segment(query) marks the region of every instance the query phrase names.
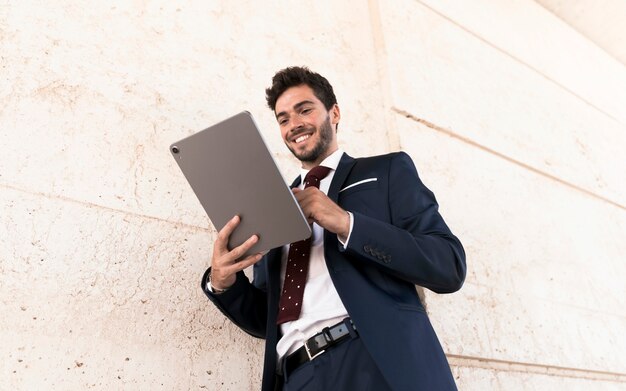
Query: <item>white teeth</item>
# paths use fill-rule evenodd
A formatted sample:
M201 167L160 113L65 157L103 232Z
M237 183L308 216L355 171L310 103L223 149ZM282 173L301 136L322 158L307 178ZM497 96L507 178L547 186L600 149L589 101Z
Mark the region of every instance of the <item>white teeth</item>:
M295 142L298 143L299 143L309 138L311 136L309 135L302 135L295 139Z

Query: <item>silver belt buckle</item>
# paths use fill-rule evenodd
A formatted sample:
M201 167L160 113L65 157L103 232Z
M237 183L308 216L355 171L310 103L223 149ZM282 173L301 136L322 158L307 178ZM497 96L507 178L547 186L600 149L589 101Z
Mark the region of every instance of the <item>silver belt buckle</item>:
M310 362L312 360L320 355L325 352L325 349L324 349L320 351L316 354L312 356L310 350L308 346L308 341L309 340L305 341L304 346L308 357Z

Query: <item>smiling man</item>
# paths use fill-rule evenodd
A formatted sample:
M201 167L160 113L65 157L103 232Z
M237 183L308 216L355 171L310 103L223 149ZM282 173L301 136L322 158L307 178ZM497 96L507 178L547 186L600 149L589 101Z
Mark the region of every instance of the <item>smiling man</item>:
M439 293L451 293L461 288L466 274L465 254L461 243L451 232L438 212L438 205L433 194L421 181L409 156L403 152L365 158L352 158L337 147L337 130L341 115L332 87L324 77L303 67L289 67L278 72L266 92L268 106L274 111L285 145L301 163L302 173L292 184L294 195L314 230L310 239L272 250L264 256L258 254L240 258L258 239L255 235L230 252L225 245L240 221L235 217L221 230L215 243L211 266L203 276L202 286L208 297L225 315L246 332L266 340L262 390L456 390L448 363L415 289L419 285ZM243 269L254 264L254 277L251 283L243 273Z

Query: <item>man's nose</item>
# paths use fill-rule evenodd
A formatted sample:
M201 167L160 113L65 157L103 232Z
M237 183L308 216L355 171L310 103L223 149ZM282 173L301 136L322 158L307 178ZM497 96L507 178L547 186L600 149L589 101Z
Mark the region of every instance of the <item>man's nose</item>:
M293 116L295 117L291 118L291 130L292 132L298 130L304 126L304 124L302 120L299 116Z

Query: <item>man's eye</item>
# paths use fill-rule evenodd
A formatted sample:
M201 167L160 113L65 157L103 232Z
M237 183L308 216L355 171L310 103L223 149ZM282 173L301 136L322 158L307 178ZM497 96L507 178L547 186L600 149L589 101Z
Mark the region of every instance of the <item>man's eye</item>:
M311 112L312 110L311 108L307 108L305 109L304 109L299 113L304 114L305 114L305 115Z
M287 119L281 119L278 121L279 125L284 125L288 122Z

